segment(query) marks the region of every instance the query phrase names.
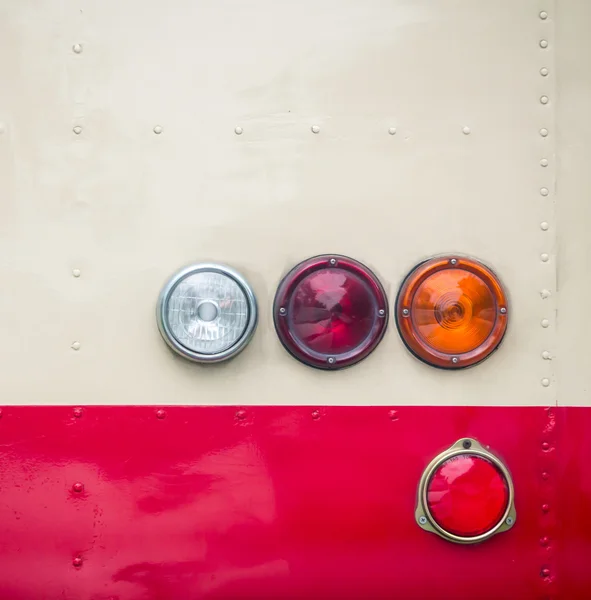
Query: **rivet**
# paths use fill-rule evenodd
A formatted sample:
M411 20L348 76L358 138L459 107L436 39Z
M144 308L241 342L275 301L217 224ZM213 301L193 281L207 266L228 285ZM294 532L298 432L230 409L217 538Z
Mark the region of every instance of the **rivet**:
M546 188L544 187L540 189L540 194L543 196L548 196L549 192L550 191Z
M541 128L539 132L542 137L547 137L548 135L548 130L545 128Z
M77 125L73 127L73 132L77 135L79 135L82 131L82 127L78 125Z
M543 96L540 97L540 102L545 105L546 104L548 104L549 100L548 96L543 95Z
M548 165L548 160L544 158L540 160L540 165L543 167L547 167Z
M398 412L395 410L393 409L388 412L389 419L393 421L398 420Z
M315 420L319 419L320 417L320 412L318 410L314 410L311 414L312 418Z
M164 419L166 416L166 411L163 409L158 409L156 412L156 417L159 419Z
M541 11L539 14L540 19L545 20L547 19L548 15L546 11Z
M73 484L72 489L75 493L79 493L83 492L84 488L84 486L81 482L77 482Z
M542 327L544 328L548 328L549 326L549 320L547 319L542 319L541 324Z
M388 129L388 133L391 135L395 135L396 133L396 129L395 127L391 127Z
M507 312L507 311L506 307L501 307L500 309L500 313L502 314L506 314Z
M548 568L543 568L541 571L541 577L545 578L549 577L551 572L550 571Z
M545 513L549 512L550 508L548 504L543 504L541 508L543 510L541 511Z
M72 343L71 348L76 351L78 351L79 350L81 346L80 342L76 341Z
M333 258L332 257L329 261L329 262L331 266L335 266L337 264L337 260Z
M550 385L550 380L547 378L543 378L541 381L542 386L547 387Z
M234 130L234 131L236 135L241 135L243 132L243 128L239 126L236 126Z
M279 310L279 314L283 316L285 316L287 312L286 309L287 308L281 307Z
M549 255L546 253L542 253L540 257L543 263L544 262L548 262L549 260Z
M457 263L457 259L453 258L449 261L451 265L456 265Z
M458 357L455 357L455 356L451 358L451 362L455 364L457 364L459 361Z
M158 125L156 125L155 127L154 125L153 132L156 134L161 134L163 130L162 126Z
M471 131L470 127L466 126L462 129L463 134L468 135L472 132Z
M539 43L540 47L544 49L548 47L548 41L544 39L541 39Z
M540 539L540 545L544 547L548 546L549 544L549 538L545 536Z
M547 231L549 228L549 224L547 222L543 222L540 224L540 228L544 231Z
M75 557L72 562L73 566L77 568L81 567L83 563L83 561L81 557Z
M546 76L547 76L549 72L548 68L544 67L543 66L540 70L540 74L545 77Z
M235 415L235 418L238 420L244 420L246 417L246 411L244 410L238 410Z
M72 274L75 278L79 278L81 274L81 271L78 269L74 269L72 270Z
M542 299L546 299L550 297L551 295L551 294L550 290L544 289L542 289L540 293ZM542 326L544 326L543 324Z
M378 315L381 317L385 316L385 310L383 309L379 309L378 311Z
M402 311L402 315L405 317L408 317L410 313L409 309L408 308L404 308Z
M83 414L83 409L80 407L75 407L73 410L73 416L76 418L81 418Z
M419 522L421 525L425 525L427 522L427 518L423 515L419 517Z
M549 473L545 472L542 472L542 479L547 480L549 479Z
M550 445L548 441L547 443L546 441L541 444L542 450L547 451L550 449Z
M551 353L548 351L543 351L541 355L544 360L551 360Z
M78 54L82 53L82 51L83 49L81 44L77 43L73 45L72 49L74 53Z
M311 127L311 131L315 134L318 134L320 130L320 127L318 125L314 125Z
M328 364L334 365L335 363L335 358L333 357L328 357L327 360Z

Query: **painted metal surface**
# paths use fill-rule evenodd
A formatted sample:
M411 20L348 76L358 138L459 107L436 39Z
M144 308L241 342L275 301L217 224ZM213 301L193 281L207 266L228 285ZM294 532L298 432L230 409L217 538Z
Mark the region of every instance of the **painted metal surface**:
M5 407L1 418L2 452L0 456L0 599L105 600L308 598L500 599L587 599L591 588L591 574L585 564L591 550L591 473L589 432L591 413L588 409L411 407L170 407L138 407ZM515 484L516 522L512 529L476 546L455 545L419 528L414 517L418 480L432 457L467 434L491 448L510 470ZM555 489L576 489L578 493L555 495Z
M555 46L574 48L583 34L572 35L572 23L588 21L590 4L580 0L561 7L542 0L409 0L254 2L173 0L168 1L6 0L0 3L0 66L5 82L0 109L1 133L0 275L13 292L0 295L0 312L5 315L0 346L3 395L10 404L198 403L297 404L303 401L328 404L393 403L387 392L396 384L406 404L548 405L557 402L556 362L541 360L541 352L557 353L556 295L556 156L560 139L554 121L559 100ZM291 267L307 257L329 252L351 256L369 266L384 284L391 304L405 275L422 259L445 252L477 256L494 269L509 290L513 318L500 352L461 376L429 370L410 356L392 326L371 358L335 378L304 368L284 352L272 328L272 301L278 284ZM153 317L157 293L177 266L204 260L234 266L252 284L260 306L261 322L251 344L235 361L214 369L195 368L176 358L162 345ZM582 55L565 72L589 73ZM573 190L580 184L578 172L564 170ZM33 355L44 359L35 363L35 377L27 377ZM292 384L278 397L277 384L288 379Z

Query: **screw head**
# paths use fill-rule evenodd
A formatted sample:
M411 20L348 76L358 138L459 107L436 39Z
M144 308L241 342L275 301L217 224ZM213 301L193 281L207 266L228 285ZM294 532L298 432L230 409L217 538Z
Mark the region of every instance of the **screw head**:
M314 125L311 127L311 131L315 134L319 133L320 129L321 128L317 125Z
M158 125L157 125L153 127L153 132L158 135L162 133L163 129L162 126Z
M333 357L328 357L327 360L328 364L334 365L336 361L337 360Z
M404 308L402 311L402 315L405 317L408 317L410 313L409 309L408 308Z
M509 526L513 525L514 521L515 520L511 517L507 517L505 523Z
M287 312L286 308L280 306L279 313L282 316L284 316L288 313Z
M452 265L456 265L457 263L457 259L453 258L450 260L450 264Z
M421 525L425 525L427 522L427 518L423 515L421 515L418 520Z
M383 309L379 309L378 311L378 315L381 317L385 316L385 310Z
M337 264L337 260L335 258L331 258L329 261L329 263L331 266L335 266Z
M501 307L500 309L500 313L502 314L506 314L507 313L507 309L505 307Z
M239 126L236 126L234 131L236 135L241 135L243 132L243 128Z
M451 358L451 362L454 364L457 364L459 362L459 358L454 356L454 357Z

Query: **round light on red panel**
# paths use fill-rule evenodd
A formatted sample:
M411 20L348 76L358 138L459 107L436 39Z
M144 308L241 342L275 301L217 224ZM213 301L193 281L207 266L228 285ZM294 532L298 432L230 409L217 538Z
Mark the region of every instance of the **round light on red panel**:
M397 324L403 341L412 353L421 360L433 366L445 368L461 368L473 365L485 359L498 347L506 331L508 314L506 295L500 282L492 271L476 260L458 257L444 257L431 259L418 265L406 278L398 295L396 307Z
M274 304L274 320L277 333L284 347L296 358L307 365L323 369L338 369L357 363L373 351L383 337L388 322L388 306L385 292L377 278L368 268L353 259L336 255L323 255L304 261L291 270L281 283L276 294Z
M461 440L433 461L424 473L419 490L419 504L417 511L419 525L451 541L463 543L472 543L482 541L499 532L507 529L512 526L515 520L515 512L513 506L513 485L508 471L499 459L483 448L474 440Z

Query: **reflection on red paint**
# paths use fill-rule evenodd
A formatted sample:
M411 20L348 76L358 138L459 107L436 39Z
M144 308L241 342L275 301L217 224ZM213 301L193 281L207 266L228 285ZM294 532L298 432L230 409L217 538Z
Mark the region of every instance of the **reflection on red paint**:
M428 484L427 499L429 510L436 523L446 532L463 537L475 537L493 529L503 517L509 502L509 488L504 476L493 463L483 457L469 454L463 454L446 459L436 470Z
M591 552L591 465L588 458L591 411L574 411L567 435L559 436L565 411L556 408L552 444L564 450L540 457L539 436L549 420L543 407L396 407L396 421L391 418L392 407L321 407L321 418L315 420L309 407L250 406L247 419L237 422L235 406L166 406L167 418L159 421L152 406L86 406L80 418L73 418L71 407L5 407L0 426L0 600L297 600L322 598L326 600L453 600L458 598L532 600L543 595L541 568L550 568L556 600L588 600L591 575L584 562ZM414 515L416 488L426 463L442 448L466 434L488 441L511 467L520 518L514 529L475 547L450 544L416 526ZM560 475L562 485L578 491L554 501L549 495L556 478L541 481L540 469ZM456 466L445 475L454 486L471 474ZM552 541L541 558L534 550L544 535ZM71 489L77 481L85 486L80 494ZM78 568L72 564L77 556L83 560ZM548 513L540 511L545 502L551 507Z

